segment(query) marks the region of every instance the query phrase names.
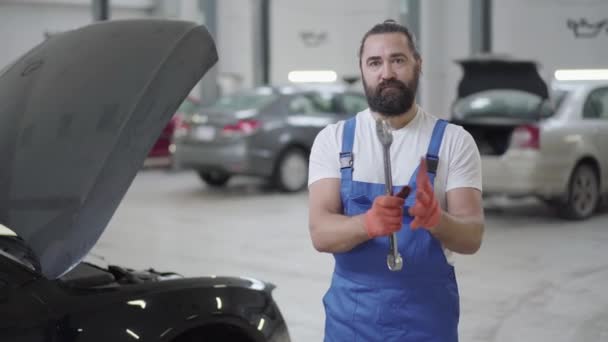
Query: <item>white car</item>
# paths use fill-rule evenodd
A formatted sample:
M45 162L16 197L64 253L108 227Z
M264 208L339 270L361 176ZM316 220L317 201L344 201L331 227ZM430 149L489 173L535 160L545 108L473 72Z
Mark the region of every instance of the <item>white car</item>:
M532 195L557 208L560 216L571 219L586 219L594 213L603 194L608 193L608 70L558 70L549 88L539 75L534 62L502 59L469 59L460 62L464 70L464 75L458 90L459 97L453 106L452 121L468 130L476 140L482 159L484 195L528 196Z

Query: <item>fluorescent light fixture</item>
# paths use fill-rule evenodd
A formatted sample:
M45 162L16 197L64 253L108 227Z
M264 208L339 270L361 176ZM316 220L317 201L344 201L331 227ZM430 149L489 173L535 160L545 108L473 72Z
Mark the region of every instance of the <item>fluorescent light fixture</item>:
M216 297L216 299L217 309L220 310L222 309L222 301L220 297Z
M142 310L146 308L146 302L143 300L133 300L126 303L129 305L136 306L140 306Z
M608 69L565 69L561 70L557 70L554 75L557 80L608 80Z
M272 95L274 91L273 88L269 87L261 87L256 90L256 93L260 95Z
M250 288L256 290L264 290L266 287L265 283L261 281L254 278L246 277L242 276L238 278L240 278L244 280L250 281Z
M257 329L260 331L262 331L263 327L264 329L265 322L264 318L261 318L258 325Z
M138 335L131 330L130 329L126 329L127 334L128 334L135 339L138 340L140 339L139 335Z
M0 236L9 236L13 237L18 235L13 231L7 227L1 224L0 225Z
M483 97L482 98L478 98L472 101L470 105L472 109L481 109L488 106L491 102L489 98Z
M202 124L207 122L209 118L208 117L207 115L194 114L191 118L191 121L196 124Z
M171 327L170 327L167 329L162 333L161 333L160 337L163 338L164 338L165 334L166 335L174 329Z
M289 81L295 83L329 83L337 81L337 74L335 71L327 70L311 70L309 71L293 71L289 72L288 77Z
M245 119L250 118L256 115L257 114L257 110L255 109L249 109L247 110L241 110L236 112L235 115L238 119Z

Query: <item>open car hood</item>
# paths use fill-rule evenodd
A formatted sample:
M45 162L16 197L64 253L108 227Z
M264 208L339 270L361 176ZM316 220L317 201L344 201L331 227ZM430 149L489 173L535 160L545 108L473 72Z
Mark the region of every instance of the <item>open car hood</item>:
M457 94L458 98L462 98L481 91L496 89L509 89L520 90L534 94L544 98L548 98L548 88L546 84L539 75L536 63L532 61L520 60L513 60L506 58L479 57L481 58L475 58L465 59L457 61L463 68L463 76L459 84Z
M33 252L38 259L42 274L51 279L59 277L81 261L94 245L103 232L155 141L176 110L195 85L217 61L217 51L213 39L204 27L189 22L151 19L112 21L95 24L54 36L33 49L0 72L0 223L15 232Z

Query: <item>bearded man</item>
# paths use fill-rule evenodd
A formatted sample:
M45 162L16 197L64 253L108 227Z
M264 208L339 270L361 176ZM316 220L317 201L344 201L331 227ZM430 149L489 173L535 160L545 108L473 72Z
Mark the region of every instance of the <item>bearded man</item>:
M359 52L359 65L369 107L351 118L325 127L316 138L310 154L309 175L309 227L312 243L317 251L334 254L335 266L330 287L323 299L325 310L325 341L458 341L459 297L452 253L473 254L480 249L484 228L484 216L482 204L482 180L480 155L472 136L460 126L453 125L428 113L415 102L422 61L413 36L407 28L390 20L375 26L364 35ZM383 146L377 136L376 119L383 119L391 125L393 140L389 150L393 188L391 194L386 194L383 163ZM401 270L391 270L386 266L391 234L396 237L398 253L403 257Z

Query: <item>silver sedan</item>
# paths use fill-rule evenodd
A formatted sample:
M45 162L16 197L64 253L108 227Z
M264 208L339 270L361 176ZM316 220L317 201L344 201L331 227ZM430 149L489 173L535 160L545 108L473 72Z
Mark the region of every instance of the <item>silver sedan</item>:
M549 89L540 78L533 63L506 61L478 61L463 62L465 74L459 90L462 96L455 102L453 109L453 121L461 125L471 133L477 142L482 158L484 193L488 195L498 194L512 196L536 196L555 208L560 216L571 219L586 219L594 213L602 197L608 190L608 78L592 80L588 78L600 78L601 70L584 77L576 71L558 71ZM483 73L485 83L474 75ZM474 87L466 84L470 81L476 80Z

